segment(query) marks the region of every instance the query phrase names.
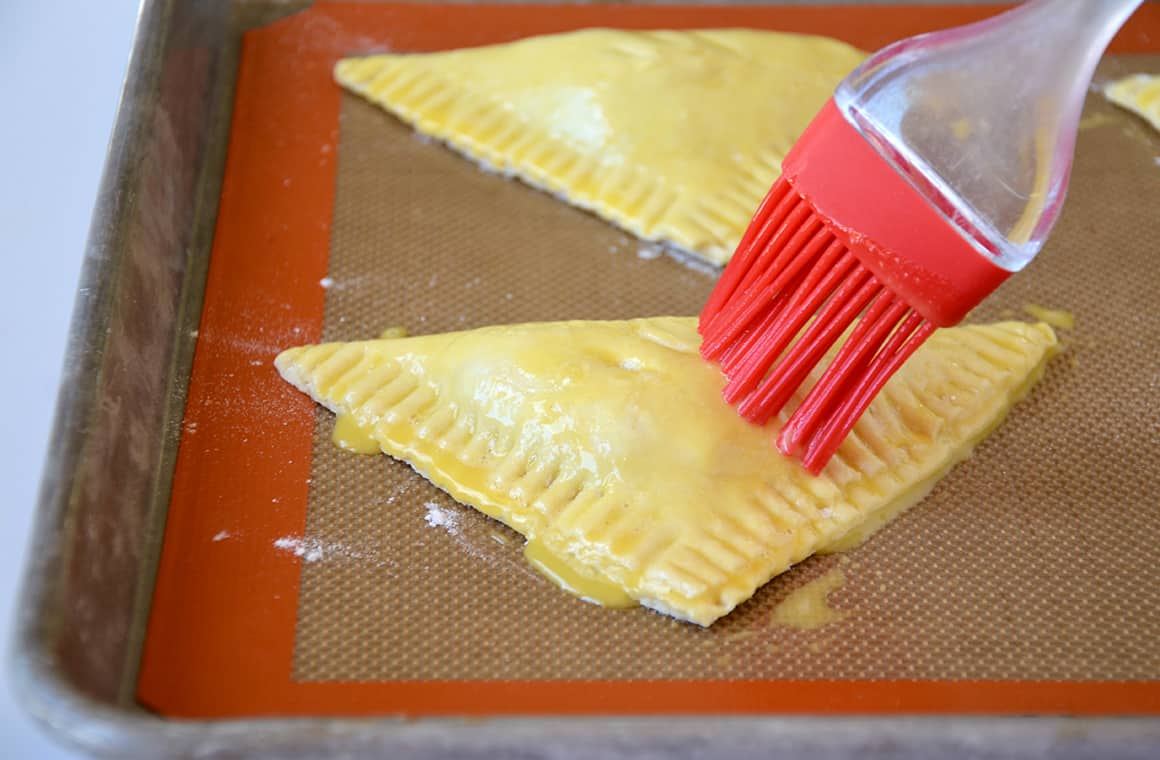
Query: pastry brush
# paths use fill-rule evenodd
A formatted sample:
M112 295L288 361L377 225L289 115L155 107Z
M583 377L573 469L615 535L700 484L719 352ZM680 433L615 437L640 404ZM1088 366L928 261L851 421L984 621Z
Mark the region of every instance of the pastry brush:
M872 55L843 81L785 158L780 177L763 200L700 316L701 355L719 363L728 380L723 395L749 421L763 425L780 413L817 365L840 343L834 357L779 432L776 445L785 454L799 457L807 471L819 473L888 379L938 327L954 325L1010 275L1024 268L1037 254L1061 211L1068 183L1080 113L1096 65L1108 43L1142 0L1034 0L983 22L902 40Z

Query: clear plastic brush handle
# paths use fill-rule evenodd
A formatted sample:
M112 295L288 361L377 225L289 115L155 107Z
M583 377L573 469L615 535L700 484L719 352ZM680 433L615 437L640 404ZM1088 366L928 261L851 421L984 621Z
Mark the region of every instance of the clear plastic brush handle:
M836 91L835 100L848 121L984 254L1004 270L1019 271L1036 255L1057 218L1066 193L1080 114L1097 63L1108 43L1142 0L1031 0L1009 12L975 24L907 39L879 51L846 78Z

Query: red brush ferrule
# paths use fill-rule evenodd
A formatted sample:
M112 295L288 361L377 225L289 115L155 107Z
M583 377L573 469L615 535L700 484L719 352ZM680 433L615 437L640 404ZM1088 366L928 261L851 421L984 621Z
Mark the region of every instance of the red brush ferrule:
M900 297L928 321L940 327L956 324L1011 274L978 251L949 220L901 175L846 119L831 98L809 126L782 164L783 174L815 212L830 222L831 230L881 283Z

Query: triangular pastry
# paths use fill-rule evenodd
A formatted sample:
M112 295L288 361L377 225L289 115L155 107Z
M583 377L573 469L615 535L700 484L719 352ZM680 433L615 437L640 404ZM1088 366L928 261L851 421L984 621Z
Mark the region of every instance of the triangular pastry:
M719 265L726 262L758 204L780 172L781 160L842 78L864 58L863 52L830 38L745 30L635 32L593 29L531 38L513 43L430 54L390 54L340 60L334 73L339 83L476 160L509 173L593 212L646 239L667 242Z
M284 351L275 362L284 378L336 413L345 431L362 430L364 440L405 461L458 500L503 521L527 537L537 556L556 558L569 574L681 619L707 625L750 597L768 579L875 518L919 501L950 466L964 457L1036 380L1058 343L1047 324L1006 323L939 330L889 382L820 477L813 477L774 449L772 430L747 424L722 398L723 375L698 355L699 338L693 318L659 318L616 322L564 322L491 327L468 332L300 347Z
M1135 74L1116 81L1106 86L1105 91L1106 97L1114 103L1137 114L1149 122L1156 130L1160 131L1160 75Z

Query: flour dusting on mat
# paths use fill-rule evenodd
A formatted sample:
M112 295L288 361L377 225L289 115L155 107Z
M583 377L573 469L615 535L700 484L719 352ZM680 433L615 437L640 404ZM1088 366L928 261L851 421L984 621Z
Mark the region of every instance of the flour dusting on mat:
M217 533L212 537L212 541L219 542L227 539L231 537L231 535L227 530L222 530Z
M375 559L373 551L371 555L347 545L335 542L326 542L316 538L287 536L274 540L273 545L276 549L291 553L307 562L315 562L325 559L341 558L350 560Z
M436 501L428 501L425 505L427 512L425 520L430 527L442 527L450 533L455 531L458 526L458 516L452 510L441 507Z
M291 552L295 555L302 558L307 562L312 562L320 560L325 556L325 549L321 542L316 539L308 539L293 537L282 537L274 541L272 545L281 550Z
M426 523L433 528L442 528L458 547L475 558L497 568L513 569L538 577L539 573L523 560L521 556L500 550L498 545L507 546L507 540L497 540L496 534L489 532L489 539L478 543L465 533L461 524L462 515L456 507L441 506L437 501L432 500L425 503L426 513L424 517Z

